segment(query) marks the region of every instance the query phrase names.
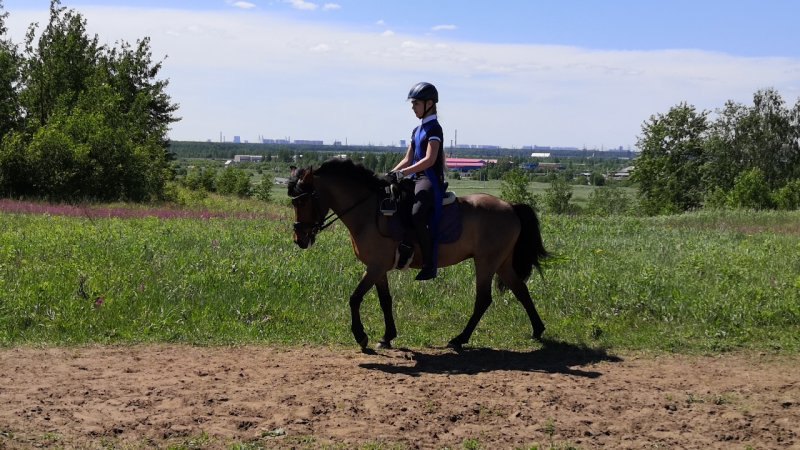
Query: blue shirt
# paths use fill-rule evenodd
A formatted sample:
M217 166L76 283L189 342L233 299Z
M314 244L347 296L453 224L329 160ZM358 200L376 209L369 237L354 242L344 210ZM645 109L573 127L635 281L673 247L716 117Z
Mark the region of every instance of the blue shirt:
M413 165L425 157L427 150L430 141L439 141L439 148L435 160L434 165L424 171L426 175L429 179L440 181L444 181L443 131L435 113L422 119L421 124L414 129L412 133L411 144L414 157L412 163Z

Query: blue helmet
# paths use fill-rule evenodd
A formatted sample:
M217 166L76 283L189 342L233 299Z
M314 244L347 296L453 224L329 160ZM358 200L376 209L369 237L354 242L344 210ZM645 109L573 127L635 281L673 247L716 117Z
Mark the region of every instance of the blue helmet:
M413 86L409 92L407 99L410 100L420 100L424 101L431 100L435 103L438 103L438 91L434 85L426 82L419 82Z

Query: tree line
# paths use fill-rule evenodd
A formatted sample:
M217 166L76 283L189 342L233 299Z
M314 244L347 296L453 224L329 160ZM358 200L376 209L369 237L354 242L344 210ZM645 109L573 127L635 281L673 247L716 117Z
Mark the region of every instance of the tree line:
M694 106L684 102L672 107L667 113L653 115L642 126L642 134L637 141L640 152L632 178L638 184L643 212L650 214L676 213L704 207L720 207L791 210L800 208L800 98L791 109L775 89L761 89L754 94L752 106L729 101L712 115L710 111L698 111Z
M101 45L98 36L88 36L86 29L86 20L76 11L61 6L60 0L51 0L49 22L40 32L38 23L30 24L23 45L16 44L8 37L5 22L8 16L0 0L0 196L42 197L54 200L92 199L144 201L162 197L171 173L167 134L169 125L179 120L175 115L178 108L166 93L168 81L157 78L163 62L153 60L149 38L138 39L134 44L122 41L113 46Z

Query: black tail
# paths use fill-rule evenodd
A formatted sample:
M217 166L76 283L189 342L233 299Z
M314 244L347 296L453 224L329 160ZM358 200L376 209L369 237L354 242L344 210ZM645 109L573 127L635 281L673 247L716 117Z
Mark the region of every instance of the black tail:
M521 231L514 248L512 263L515 272L523 281L528 279L532 272L534 266L542 277L541 261L549 256L548 252L544 249L540 228L539 221L534 210L528 204L514 204L513 208L521 223ZM503 290L506 288L498 277L497 282L498 289Z

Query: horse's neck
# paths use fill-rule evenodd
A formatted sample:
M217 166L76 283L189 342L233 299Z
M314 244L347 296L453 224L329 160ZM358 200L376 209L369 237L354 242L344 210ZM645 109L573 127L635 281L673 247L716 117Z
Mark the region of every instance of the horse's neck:
M368 188L339 180L327 180L319 187L325 192L330 209L334 212L351 232L356 230L365 223L371 223L373 214L370 214L368 210L375 210L376 207L375 202L370 202L369 197L373 194Z

